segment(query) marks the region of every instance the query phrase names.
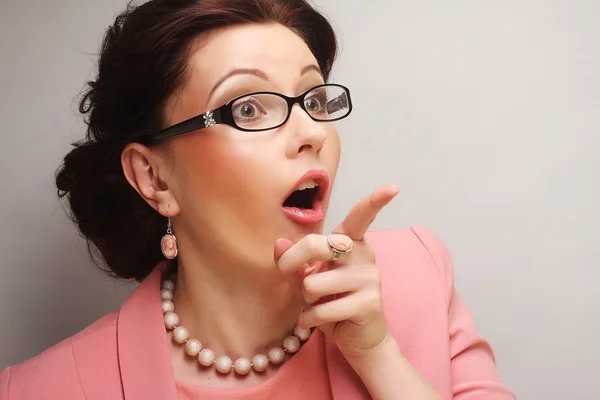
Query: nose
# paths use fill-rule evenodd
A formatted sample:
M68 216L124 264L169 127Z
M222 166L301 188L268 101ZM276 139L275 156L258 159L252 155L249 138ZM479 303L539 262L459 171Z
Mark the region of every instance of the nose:
M289 158L294 158L303 153L307 152L311 152L318 154L321 150L327 138L327 131L325 127L325 123L314 121L298 104L294 104L291 114L287 123L291 131L286 152Z

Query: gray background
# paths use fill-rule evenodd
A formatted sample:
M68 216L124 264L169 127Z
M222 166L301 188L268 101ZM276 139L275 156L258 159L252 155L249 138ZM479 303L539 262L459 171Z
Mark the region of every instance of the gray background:
M600 399L600 344L600 304L596 290L600 277L599 216L600 146L600 3L596 0L391 1L320 0L316 3L334 20L343 48L333 79L351 87L356 105L354 117L339 124L343 139L343 159L328 225L338 222L358 199L379 185L394 182L402 187L402 195L380 215L373 228L393 228L416 224L436 231L452 250L456 265L456 284L472 308L479 328L495 348L499 368L509 386L523 399ZM124 0L80 0L40 1L0 0L0 177L2 184L0 250L3 260L0 272L0 368L22 361L72 334L119 305L133 286L114 282L92 269L84 244L56 201L52 177L71 141L82 136L84 127L76 111L76 98L86 79L92 79L95 57L103 30L124 4Z

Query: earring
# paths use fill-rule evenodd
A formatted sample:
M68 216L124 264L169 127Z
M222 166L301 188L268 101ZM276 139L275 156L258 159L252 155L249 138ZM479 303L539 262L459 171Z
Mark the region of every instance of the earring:
M171 221L170 217L168 217L167 232L161 239L161 247L162 253L166 259L171 260L175 259L178 255L178 251L177 240L172 230ZM166 212L168 216L168 205Z

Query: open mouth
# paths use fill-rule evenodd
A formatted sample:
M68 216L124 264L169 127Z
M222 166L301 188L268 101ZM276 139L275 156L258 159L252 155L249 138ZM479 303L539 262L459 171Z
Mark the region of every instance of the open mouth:
M324 220L325 214L324 200L329 186L329 178L326 170L310 170L296 183L296 187L291 191L283 201L282 208L285 214L293 221L302 224L317 224Z
M293 191L286 199L283 204L284 208L285 207L297 208L303 210L309 209L313 209L316 202L318 198L319 192L319 187L318 183L313 180L309 180L304 182L300 184L299 188Z

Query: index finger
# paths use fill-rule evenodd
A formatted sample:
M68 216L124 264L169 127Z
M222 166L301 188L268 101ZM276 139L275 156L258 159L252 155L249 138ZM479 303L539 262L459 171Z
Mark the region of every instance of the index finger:
M356 204L344 220L334 231L345 234L354 240L362 240L365 234L373 222L380 211L399 193L399 189L397 185L390 185L378 189Z

